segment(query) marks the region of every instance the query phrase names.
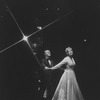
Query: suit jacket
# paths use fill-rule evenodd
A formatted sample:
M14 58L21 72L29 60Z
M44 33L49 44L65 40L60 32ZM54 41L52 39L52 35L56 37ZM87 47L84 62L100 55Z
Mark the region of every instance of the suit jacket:
M53 61L50 59L44 59L46 58L42 59L42 66L44 70L45 67L49 67L49 68L53 67ZM49 61L50 61L50 62L49 63Z

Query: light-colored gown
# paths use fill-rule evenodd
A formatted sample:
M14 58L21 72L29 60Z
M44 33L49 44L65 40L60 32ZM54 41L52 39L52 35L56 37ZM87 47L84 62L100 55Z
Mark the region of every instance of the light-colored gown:
M66 69L65 69L63 74L58 85L53 97L52 100L84 100L80 90L76 79L75 74L72 68L69 67L73 65L73 63L74 59L72 57L72 59L69 57L67 57L65 58L57 65L55 66L58 67L59 67L63 65L66 65Z

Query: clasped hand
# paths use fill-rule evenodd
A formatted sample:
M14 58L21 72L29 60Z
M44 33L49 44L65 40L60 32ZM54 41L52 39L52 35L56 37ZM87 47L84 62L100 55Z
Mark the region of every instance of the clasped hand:
M52 68L45 67L45 70L51 69Z

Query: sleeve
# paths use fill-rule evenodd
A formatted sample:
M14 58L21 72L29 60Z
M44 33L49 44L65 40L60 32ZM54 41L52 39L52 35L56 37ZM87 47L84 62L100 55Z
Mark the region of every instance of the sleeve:
M45 66L45 62L43 58L41 61L41 68L44 69L46 65Z
M62 66L67 63L67 59L65 57L62 61L50 69L57 69L61 67Z

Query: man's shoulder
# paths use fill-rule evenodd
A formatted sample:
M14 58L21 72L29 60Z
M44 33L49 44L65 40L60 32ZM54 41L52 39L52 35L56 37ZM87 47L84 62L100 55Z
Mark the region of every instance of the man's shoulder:
M41 61L43 62L47 60L45 59L44 57Z

